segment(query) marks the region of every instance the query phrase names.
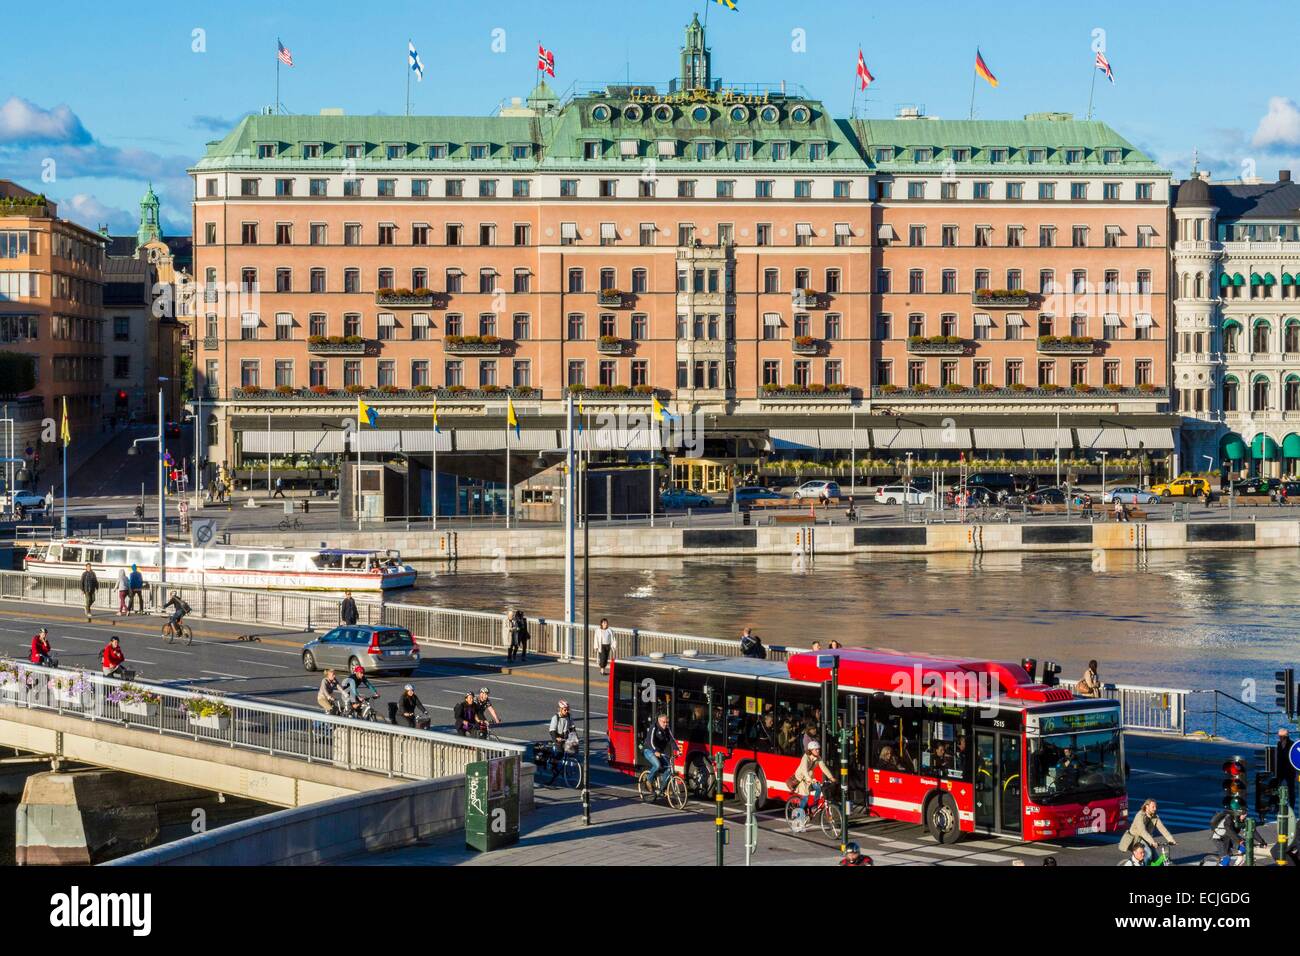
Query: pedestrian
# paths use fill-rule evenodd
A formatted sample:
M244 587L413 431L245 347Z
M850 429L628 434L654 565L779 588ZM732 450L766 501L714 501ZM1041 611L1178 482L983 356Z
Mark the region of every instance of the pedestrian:
M515 620L517 623L519 652L521 661L526 661L528 644L531 638L528 628L527 619L525 613L520 609L516 608L515 613Z
M1114 500L1114 517L1116 522L1128 522L1128 517L1124 502L1117 497Z
M143 595L144 579L136 564L132 564L130 574L128 579L130 591L130 598L128 604L128 613L138 607L138 613L144 613L144 602Z
M359 619L358 609L355 601L350 591L345 591L345 596L340 605L340 619L341 623L348 626L352 626L356 625Z
M86 563L85 568L80 579L80 589L84 599L86 619L89 623L92 619L92 609L94 605L98 588L98 581L90 563Z
M54 506L54 491L52 485L45 498L45 508L47 516L53 513Z
M600 670L602 675L606 674L607 670L616 642L612 629L609 625L608 619L602 617L598 628L595 633L595 643L599 661Z
M283 490L283 480L281 477L277 477L275 481L275 488L273 498L279 498L283 499L285 496Z
M766 659L767 651L759 637L752 632L752 627L745 627L740 638L740 647L742 656L757 659Z
M1293 808L1296 804L1297 771L1290 759L1290 753L1293 746L1293 742L1287 729L1283 727L1278 730L1276 749L1276 763L1278 784L1286 784L1288 795L1287 803Z
M128 610L127 605L130 589L129 577L125 568L119 568L116 583L116 588L118 599L118 612L119 616L126 616Z
M511 663L515 660L519 647L519 629L518 608L508 608L506 614L506 625L508 629L507 663Z
M1098 661L1090 660L1084 675L1076 684L1074 691L1077 696L1096 698L1101 698L1102 690L1098 675Z

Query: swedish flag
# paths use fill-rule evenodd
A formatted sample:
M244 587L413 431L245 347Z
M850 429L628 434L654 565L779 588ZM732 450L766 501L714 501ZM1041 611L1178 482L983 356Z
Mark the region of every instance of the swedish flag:
M358 398L358 423L364 421L369 427L378 428L379 415L376 409L368 405Z
M507 420L508 426L514 429L516 438L520 438L520 430L518 418L516 414L512 399L508 397Z
M585 415L585 410L581 398L579 398L577 405L577 433L581 435L584 429L583 419Z
M661 422L668 420L675 420L677 416L669 413L659 399L657 395L654 395L652 401L652 413L655 420Z
M440 429L438 419L437 399L435 398L433 401L432 413L433 425L435 433L440 433Z
M737 10L737 6L734 0L715 0L719 3L726 6L729 9L733 11Z

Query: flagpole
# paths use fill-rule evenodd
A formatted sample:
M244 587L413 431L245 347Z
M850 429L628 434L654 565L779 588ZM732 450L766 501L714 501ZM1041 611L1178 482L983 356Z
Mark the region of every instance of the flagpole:
M434 414L435 426L432 438L432 479L431 483L432 495L432 527L436 531L438 514L437 475L437 448L439 431L437 426L436 403L435 398L435 410Z
M277 38L276 75L276 86L275 105L274 112L279 115L280 109L280 61L279 50L282 44L279 38Z
M1095 87L1095 81L1098 70L1094 62L1091 72L1091 77L1090 92L1086 120L1092 120Z
M413 71L409 61L410 57L410 47L413 46L413 41L408 38L408 62L406 66L406 115L410 116L411 96L410 76Z
M970 105L969 119L974 120L974 114L976 89L978 78L978 71L973 68L972 74L972 87ZM979 56L979 51L977 47L977 60Z
M360 491L361 467L361 451L360 447L361 423L361 410L360 403L358 399L357 414L357 427L355 433L355 441L356 465L354 483L354 505L357 523L357 531L361 531Z
M510 409L511 405L508 399L506 411L505 453L506 461L506 506L505 511L506 529L509 530L511 526L511 501L512 495L511 488L510 433Z

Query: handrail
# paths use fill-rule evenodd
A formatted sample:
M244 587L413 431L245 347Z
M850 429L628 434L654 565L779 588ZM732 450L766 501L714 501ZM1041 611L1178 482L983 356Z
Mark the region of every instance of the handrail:
M465 738L447 733L355 720L301 708L135 680L130 682L73 669L44 667L0 657L0 703L31 709L49 710L94 722L108 722L144 732L182 736L212 744L317 763L327 763L343 769L411 779L426 779L461 772L469 762L491 756L524 755L524 746ZM191 701L204 701L210 713L202 718L186 706Z

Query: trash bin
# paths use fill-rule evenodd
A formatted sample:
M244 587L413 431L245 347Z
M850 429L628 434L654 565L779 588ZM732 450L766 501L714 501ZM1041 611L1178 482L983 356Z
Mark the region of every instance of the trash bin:
M516 843L519 839L520 759L516 754L469 763L466 768L465 813L465 837L467 847L486 852Z

